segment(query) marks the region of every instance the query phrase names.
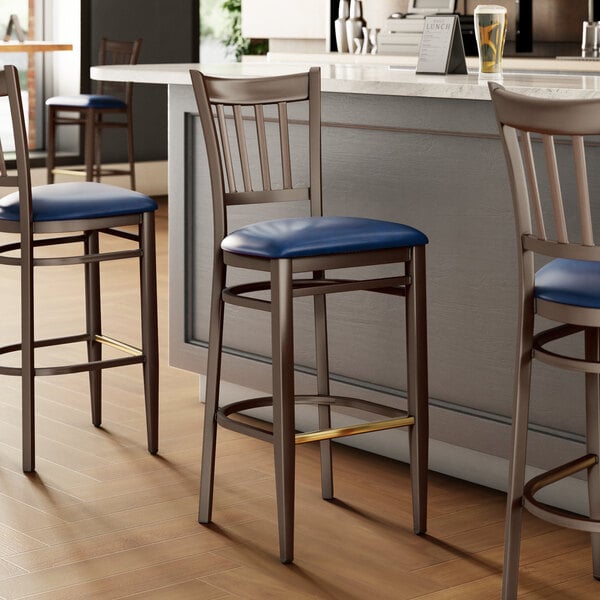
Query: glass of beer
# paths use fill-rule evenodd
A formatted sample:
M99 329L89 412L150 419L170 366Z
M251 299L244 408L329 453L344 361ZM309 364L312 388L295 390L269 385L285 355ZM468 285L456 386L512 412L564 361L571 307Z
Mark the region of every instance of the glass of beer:
M506 35L507 19L507 10L504 6L490 5L478 5L474 11L474 22L479 58L479 76L488 79L500 79L502 75L502 59Z

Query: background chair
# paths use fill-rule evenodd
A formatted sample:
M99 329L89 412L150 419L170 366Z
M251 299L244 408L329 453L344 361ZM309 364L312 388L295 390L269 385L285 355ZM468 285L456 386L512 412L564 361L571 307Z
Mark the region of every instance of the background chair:
M158 354L154 212L158 208L152 199L142 194L121 188L93 182L69 183L32 187L18 74L15 66L7 66L0 73L0 96L8 96L10 106L16 153L17 175L9 175L3 155L0 151L0 186L18 189L0 199L0 232L17 236L18 242L0 245L0 264L19 267L21 274L21 342L0 348L0 356L21 351L21 367L0 366L0 374L21 377L22 386L23 454L23 469L27 472L35 470L35 378L41 376L89 372L93 425L101 425L101 375L103 369L134 364L143 364L147 425L148 449L153 455L158 450ZM34 267L83 264L85 276L86 329L84 333L57 338L37 340L34 335ZM140 264L141 316L141 350L104 334L102 328L100 286L100 262L137 258ZM78 342L86 344L88 361L82 363L39 367L34 355L34 349ZM126 240L126 246L120 250L101 251L99 241L101 235ZM63 245L72 250L63 256L44 256L38 251L45 247ZM103 359L101 347L105 344L124 352L124 357ZM134 226L134 232L120 227Z
M218 79L191 70L191 75L206 144L213 193L214 225L214 259L199 514L201 524L211 521L217 424L273 443L281 562L293 561L295 444L319 440L321 448L322 493L325 499L333 498L331 438L404 426L409 427L414 529L417 534L426 531L428 426L427 363L425 288L425 234L407 225L361 218L322 216L321 177L320 70L314 67L309 73L258 79ZM330 395L325 294L365 290L406 297L406 330L408 361L408 412L353 398ZM218 409L224 309L225 304L271 312L273 397L243 400ZM295 395L294 379L293 298L304 296L314 297L317 379L316 396ZM230 233L228 229L228 207L287 201L303 201L310 205L310 216L258 222ZM300 102L308 103L308 185L294 185L290 143L288 106ZM326 270L389 264L399 263L401 272L393 276L351 280L327 278ZM385 416L386 420L332 429L330 407L349 406ZM318 407L319 431L295 434L294 400ZM273 405L273 432L232 419L240 410ZM269 280L227 286L228 267L237 267ZM260 163L259 184L251 178L251 165ZM270 301L252 293L270 289ZM268 132L278 131L276 143L268 143ZM250 151L250 138L256 136L255 155ZM296 278L297 273L308 273L308 277ZM241 174L242 190L237 186Z
M51 97L46 102L48 110L47 169L47 183L54 183L54 174L64 174L85 176L86 181L99 180L104 176L130 174L131 188L135 190L135 169L132 114L133 83L101 82L97 84L97 94L87 94ZM75 125L83 128L85 170L70 168L56 168L56 128L63 125ZM103 129L126 129L129 170L102 168L101 144ZM99 52L98 65L116 64L136 64L139 56L142 40L122 42L102 39Z
M517 597L522 508L556 525L592 532L593 575L600 580L600 468L598 464L600 449L600 248L595 244L585 156L584 137L600 135L600 100L547 100L511 93L497 84L489 84L506 156L513 199L519 250L520 304L513 414L513 441L507 506L503 588L503 599L509 600ZM554 367L585 373L587 438L587 453L582 457L525 482L526 452L532 364L534 358ZM588 479L590 518L570 514L541 502L534 495L543 487L580 471L587 471ZM554 136L567 136L571 145L577 186L576 190L562 189ZM561 347L548 349L546 344L583 333L584 353L579 356L568 355ZM535 316L544 317L561 324L534 334ZM535 255L550 257L550 261L536 271Z

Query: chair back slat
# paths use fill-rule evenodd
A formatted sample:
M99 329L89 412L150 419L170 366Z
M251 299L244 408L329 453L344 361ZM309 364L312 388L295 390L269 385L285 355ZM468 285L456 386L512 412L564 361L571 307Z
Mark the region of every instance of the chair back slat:
M547 239L542 208L535 164L531 142L531 137L529 132L524 132L521 138L523 149L524 164L531 201L535 218L536 230L538 238L546 240Z
M233 108L234 119L237 142L240 159L244 189L247 192L252 191L252 186L248 156L248 151L241 109L241 105L235 105Z
M287 103L280 102L278 105L279 121L280 135L281 153L282 165L283 187L285 189L289 189L292 187L291 164L290 144L287 107Z
M492 82L489 86L507 161L519 240L522 252L534 252L553 257L578 258L585 260L597 260L593 226L594 221L593 206L590 201L591 188L586 158L586 137L600 136L600 99L572 100L548 100L511 92ZM532 222L532 214L535 222L535 234Z
M581 226L581 240L583 245L594 246L594 241L588 180L585 153L584 140L583 136L573 136L573 150L575 167L576 187L577 185L579 214Z
M554 137L551 135L543 135L542 140L544 148L544 153L553 208L553 212L556 230L556 237L558 242L563 243L569 243L562 195L554 142Z
M264 109L262 105L256 105L254 109L255 113L256 126L257 130L257 137L259 152L263 190L267 191L271 190L271 179L267 143L264 114Z
M237 192L231 149L224 108L223 104L217 104L216 108L220 139L221 140L222 152L227 177L228 189L230 193Z
M215 247L227 233L227 206L261 204L271 202L308 202L311 215L318 216L322 214L320 164L321 160L320 119L320 70L314 67L310 72L273 77L264 77L248 79L211 77L194 70L190 71L208 154L213 203ZM291 107L298 102L308 106L308 127L305 126L304 107Z

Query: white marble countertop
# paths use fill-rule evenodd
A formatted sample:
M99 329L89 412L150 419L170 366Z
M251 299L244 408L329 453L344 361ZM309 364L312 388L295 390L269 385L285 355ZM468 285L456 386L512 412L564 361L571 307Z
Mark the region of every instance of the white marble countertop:
M480 79L469 59L469 75L433 75L415 74L415 57L384 57L395 66L385 65L382 56L376 61L357 61L350 55L342 56L347 62L342 61L338 54L322 55L315 54L283 57L272 56L267 60L257 60L239 63L215 64L153 64L101 66L91 68L91 79L140 83L180 85L190 85L189 69L199 69L214 76L237 77L256 77L290 73L305 70L310 66L319 65L322 70L322 92L482 100L490 100L486 81ZM505 71L502 82L507 88L518 92L549 98L600 98L600 63L579 61L561 61L545 59L505 59ZM578 71L585 66L585 71Z

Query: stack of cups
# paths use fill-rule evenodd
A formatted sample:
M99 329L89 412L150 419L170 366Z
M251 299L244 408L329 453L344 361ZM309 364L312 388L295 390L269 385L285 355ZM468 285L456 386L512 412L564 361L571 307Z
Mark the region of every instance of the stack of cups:
M474 11L474 20L479 59L479 77L487 79L502 79L502 59L506 35L507 17L507 9L501 6L493 5L478 5Z

